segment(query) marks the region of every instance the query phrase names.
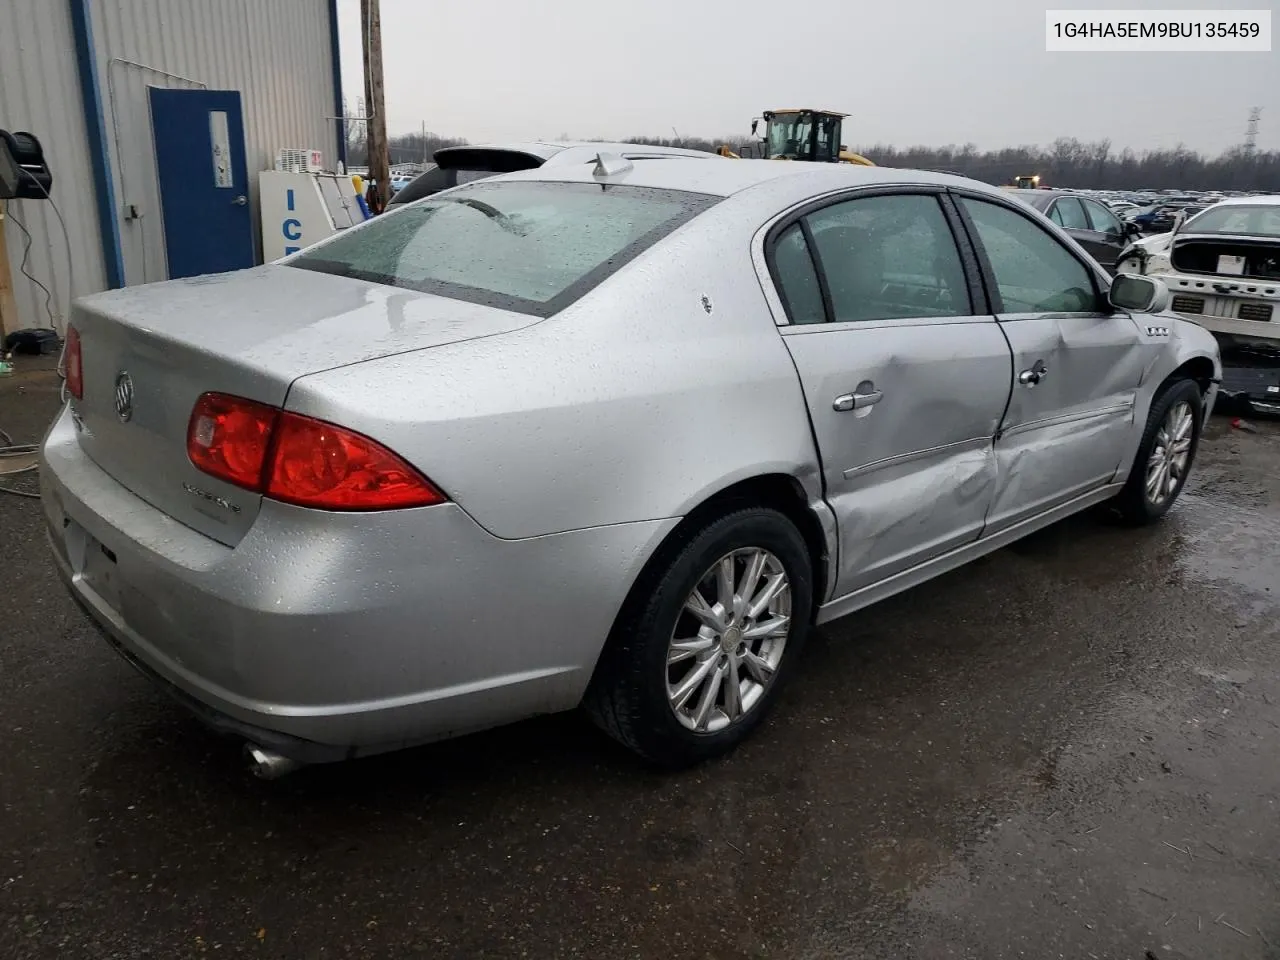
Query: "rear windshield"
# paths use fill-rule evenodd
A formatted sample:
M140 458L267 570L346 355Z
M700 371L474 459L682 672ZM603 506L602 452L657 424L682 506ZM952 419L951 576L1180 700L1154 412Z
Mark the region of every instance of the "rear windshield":
M1252 236L1270 239L1280 239L1280 205L1225 204L1205 210L1192 220L1184 223L1182 233L1197 233Z
M288 260L289 266L421 291L540 316L549 316L573 302L654 243L719 199L699 194L620 185L510 181L478 181L440 196L397 209Z

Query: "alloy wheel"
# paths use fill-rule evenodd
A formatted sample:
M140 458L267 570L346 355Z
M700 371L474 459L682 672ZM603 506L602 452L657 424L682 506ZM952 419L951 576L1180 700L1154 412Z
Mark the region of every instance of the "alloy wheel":
M666 676L668 702L678 721L689 730L704 734L717 732L742 719L758 705L777 672L792 628L790 583L785 568L775 555L759 547L746 547L727 553L705 572L686 599L668 645Z
M1161 506L1176 493L1187 471L1193 439L1194 416L1190 403L1180 400L1170 408L1157 431L1147 464L1145 484L1146 497L1153 506Z

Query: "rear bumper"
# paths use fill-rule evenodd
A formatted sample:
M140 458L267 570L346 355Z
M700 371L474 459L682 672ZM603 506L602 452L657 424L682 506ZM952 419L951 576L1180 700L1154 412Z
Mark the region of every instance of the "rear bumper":
M676 521L624 524L514 541L493 538L456 505L367 514L326 513L267 502L245 538L232 549L180 524L122 488L82 453L66 409L43 443L41 485L53 556L72 593L124 657L163 685L210 724L300 760L334 759L393 749L573 707L578 704L620 604L648 554Z
M1245 280L1227 281L1211 276L1164 272L1150 274L1153 278L1162 280L1171 292L1173 311L1215 333L1256 339L1280 341L1280 296L1275 282ZM1271 320L1239 318L1240 307L1246 303L1264 311L1271 307ZM1189 309L1177 309L1178 301L1186 301ZM1242 289L1217 289L1224 284Z
M1260 340L1270 340L1280 344L1280 306L1276 306L1277 319L1274 321L1255 321L1226 317L1177 311L1178 315L1202 326L1211 332Z

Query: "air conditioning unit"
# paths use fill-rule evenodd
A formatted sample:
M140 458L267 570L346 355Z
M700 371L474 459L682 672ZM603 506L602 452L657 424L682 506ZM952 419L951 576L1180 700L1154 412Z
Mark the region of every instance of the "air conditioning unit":
M324 171L322 151L315 149L284 148L278 151L274 169L282 172L299 173L319 173Z

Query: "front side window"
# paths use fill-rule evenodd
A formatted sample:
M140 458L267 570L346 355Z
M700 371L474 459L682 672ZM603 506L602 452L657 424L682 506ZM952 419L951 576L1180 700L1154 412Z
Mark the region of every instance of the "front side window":
M838 158L840 147L838 141L841 122L840 118L832 117L820 117L816 121L817 138L815 160L822 161L831 161Z
M547 317L576 300L640 253L718 200L701 194L618 185L482 180L386 215L307 250L288 262L288 266L356 278Z
M963 197L961 203L969 215L977 234L976 239L984 248L993 273L1004 313L1091 312L1099 309L1099 301L1090 271L1054 236L1035 222L999 204Z
M1082 200L1094 231L1110 235L1115 235L1123 233L1123 229L1119 219L1102 205L1094 201Z
M1051 218L1054 222L1067 229L1090 230L1090 225L1083 208L1078 199L1071 197L1058 199L1054 205Z
M872 196L840 202L814 212L807 219L820 266L827 280L835 322L932 317L966 316L972 313L964 270L955 242L938 200L930 194Z

